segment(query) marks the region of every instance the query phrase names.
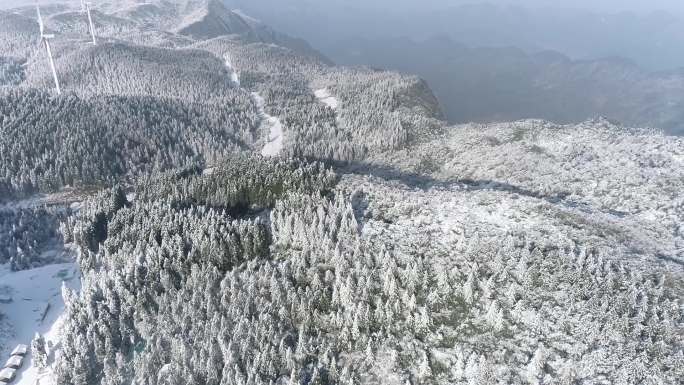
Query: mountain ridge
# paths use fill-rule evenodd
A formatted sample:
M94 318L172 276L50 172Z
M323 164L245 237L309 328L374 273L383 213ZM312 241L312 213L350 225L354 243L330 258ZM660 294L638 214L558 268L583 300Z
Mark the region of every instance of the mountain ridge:
M457 43L446 37L439 37L420 42L404 38L375 41L354 40L339 50L344 53L335 58L338 62L351 65L362 62L387 69L419 74L427 80L439 98L451 123L508 121L529 118L540 118L563 123L586 120L598 116L606 116L620 121L629 126L646 126L662 128L672 134L684 135L684 116L680 107L684 104L684 78L682 70L652 72L646 71L632 62L621 58L608 58L597 60L573 60L557 52L551 51L529 54L518 48L472 47Z

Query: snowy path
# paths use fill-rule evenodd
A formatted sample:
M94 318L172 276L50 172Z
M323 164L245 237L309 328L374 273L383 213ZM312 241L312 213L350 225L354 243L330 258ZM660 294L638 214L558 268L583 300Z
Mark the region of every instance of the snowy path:
M327 88L322 88L324 89L319 89L314 91L315 96L323 103L328 106L333 110L337 110L339 106L339 101L336 97L332 96L330 92Z
M272 157L279 154L283 147L283 125L279 118L270 115L265 112L265 101L258 93L254 92L252 96L257 105L260 116L262 116L262 127L266 126L269 130L268 141L262 150L262 155L266 157Z
M33 337L36 332L42 333L47 341L58 348L52 350L58 354L60 340L60 329L64 307L61 293L62 281L71 289L80 290L80 276L77 265L72 263L50 265L35 269L17 272L11 272L8 265L0 265L0 292L13 298L10 303L0 303L0 312L5 315L8 328L6 335L0 335L0 359L4 362L17 344L25 344L29 346ZM40 374L32 365L30 351L22 367L18 372L14 385L48 385L53 383L52 378L49 372ZM51 352L50 363L54 359Z
M251 95L257 106L259 115L262 119L262 122L259 131L269 130L269 134L267 142L263 148L261 154L266 157L272 157L278 155L281 151L283 147L283 126L281 121L279 118L269 115L265 110L265 99L258 93L254 91ZM240 82L239 75L236 71L228 54L225 58L227 68L231 74L231 80L240 88Z

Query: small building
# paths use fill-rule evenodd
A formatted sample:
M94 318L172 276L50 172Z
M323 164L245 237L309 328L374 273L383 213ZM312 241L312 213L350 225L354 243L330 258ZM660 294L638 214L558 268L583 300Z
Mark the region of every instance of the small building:
M16 375L16 369L6 368L1 370L0 371L0 383L4 383L6 384L11 382L15 379Z
M5 365L5 368L20 369L23 363L24 357L20 356L16 355L18 356L11 356L10 358Z
M28 346L23 344L20 344L16 346L16 348L12 351L11 355L14 356L22 356L22 357L26 355L28 351Z

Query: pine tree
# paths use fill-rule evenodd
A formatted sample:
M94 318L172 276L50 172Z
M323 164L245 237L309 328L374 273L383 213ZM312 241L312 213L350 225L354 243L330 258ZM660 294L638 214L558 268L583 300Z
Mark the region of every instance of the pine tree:
M502 330L504 321L503 311L499 308L498 301L494 300L490 305L487 312L485 317L487 324L491 327L493 331L498 332Z
M530 383L535 384L539 382L542 377L544 373L544 369L546 364L546 352L543 344L540 344L536 350L534 354L527 367L527 378Z
M38 333L36 333L31 343L31 353L33 360L33 365L40 371L44 370L48 364L48 355L44 338Z
M432 377L432 370L429 359L426 353L422 351L422 356L419 362L418 371L417 373L418 377L423 384L427 383Z

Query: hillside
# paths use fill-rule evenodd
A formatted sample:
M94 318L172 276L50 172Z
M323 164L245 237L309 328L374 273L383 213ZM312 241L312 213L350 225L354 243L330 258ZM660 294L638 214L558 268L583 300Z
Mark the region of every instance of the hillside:
M150 172L182 167L199 166L218 161L226 154L247 150L253 139L258 119L255 109L247 99L227 107L140 96L123 96L91 95L84 99L71 94L56 98L45 92L30 90L0 92L0 176L0 201L26 197L39 192L55 192L66 186L83 187L109 185Z
M0 354L7 354L20 342L34 347L13 385L55 384L62 385L270 385L677 384L684 375L684 200L684 140L653 129L627 128L602 118L565 126L540 120L449 126L431 88L421 77L365 67L338 67L239 11L231 11L216 1L194 0L95 2L96 16L104 35L97 47L81 43L77 15L72 8L54 7L45 14L57 31L55 62L64 93L56 95L47 67L36 60L0 58L0 156L0 325ZM44 339L29 340L34 332L44 333ZM160 40L135 37L141 31Z
M97 337L66 344L67 355L57 372L66 383L83 377L83 384L129 377L141 382L178 377L198 384L225 381L245 382L401 384L408 381L432 384L564 383L613 381L674 383L681 374L681 261L660 255L662 250L678 253L681 236L672 250L660 238L659 221L616 211L622 207L607 200L604 208L584 198L590 195L578 191L575 198L545 196L542 192L493 182L461 181L422 183L419 187L377 172L377 177L342 175L339 181L317 168L286 172L300 166L253 159L234 161L208 175L177 175L138 185L134 202L116 199L116 190L92 201L73 226L72 238L82 247L85 293L104 293L94 305L95 294L68 294L69 333L77 334L84 328L95 334L94 324L118 325L116 330L100 331L121 358L134 349L143 349L135 367L109 360L97 350ZM650 142L674 156L683 144L662 135L625 133L624 144ZM611 129L598 123L586 124L584 136L594 133L597 147L607 147ZM103 216L109 219L104 251L92 247L104 239L92 237L90 228ZM615 175L625 175L634 167L627 162L610 166ZM622 201L637 203L643 200L619 190ZM611 160L593 159L592 167L603 170ZM512 130L500 127L487 134L510 135ZM650 155L633 154L635 160L646 162ZM93 365L77 367L77 363L95 358ZM680 177L675 173L664 177L672 184ZM153 233L157 241L135 235ZM641 184L657 187L657 178ZM669 168L665 162L652 172ZM650 222L654 232L643 231ZM448 165L458 157L445 157ZM265 170L285 168L273 174ZM510 158L502 151L500 161Z
M223 99L240 98L242 93L234 88L224 62L207 52L195 50L177 50L117 43L104 43L94 47L85 47L56 59L56 65L63 89L85 95L101 94L147 96L182 99L197 103L216 103ZM26 85L46 88L52 86L52 74L46 66L37 63L29 68ZM220 101L229 105L228 101Z
M437 100L423 81L416 77L365 68L332 67L316 57L302 56L287 48L228 37L222 37L198 43L193 48L207 50L230 61L239 78L241 87L262 95L265 100L267 113L280 118L286 127L285 150L287 155L334 162L359 161L372 153L390 151L411 142L420 141L421 137L440 130L443 125L442 116ZM340 101L334 110L316 97L316 90L326 89Z
M20 60L32 56L39 46L40 40L38 25L35 20L12 13L0 10L0 56L18 59Z

